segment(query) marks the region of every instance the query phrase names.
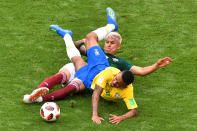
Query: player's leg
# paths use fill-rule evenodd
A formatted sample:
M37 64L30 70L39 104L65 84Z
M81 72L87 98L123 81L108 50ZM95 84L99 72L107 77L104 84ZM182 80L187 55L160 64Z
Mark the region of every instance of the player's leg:
M64 99L72 93L74 93L82 91L86 89L82 82L80 80L76 79L74 79L74 80L70 82L67 86L62 89L57 90L47 95L43 96L40 97L38 102L47 101L51 101L60 100Z
M114 31L118 30L118 25L116 21L116 17L115 13L111 8L107 8L106 10L108 19L108 24L104 27L99 28L94 31L90 33L86 36L85 45L86 43L86 48L87 50L92 47L94 46L98 46L97 40L98 41L103 40L106 36L106 35L112 31Z
M43 81L42 82L38 87L38 88L33 91L30 95L28 94L24 95L23 101L25 102L23 103L31 103L41 96L46 95L49 91L51 89L56 85L64 83L68 79L65 73L64 72L60 72L52 76L47 78Z
M23 102L26 103L32 103L32 101L34 101L39 97L43 95L46 95L49 91L49 89L45 87L40 87L42 88L35 89L29 96L28 94L24 95Z
M57 90L47 95L42 95L40 96L36 99L29 102L28 103L36 102L51 101L60 100L64 99L72 93L79 92L85 90L86 88L82 82L79 79L75 79L73 80L66 86L62 89Z
M76 82L77 84L78 85L74 87L76 88L72 90L76 92L82 91L86 88L85 87L82 81L78 79L75 77L76 73L75 71L75 67L73 63L68 63L70 64L67 64L58 71L66 73L69 72L69 74L70 78L68 82L72 84L74 82L75 83ZM68 86L69 84L66 86L64 87L70 87ZM75 85L76 85L76 84L73 84Z
M106 10L108 19L108 24L104 27L99 28L96 30L87 35L87 39L88 37L87 42L86 39L84 39L77 41L74 43L76 47L81 51L79 52L83 55L86 55L86 50L90 48L91 47L93 47L89 44L93 43L93 46L98 45L95 43L97 43L96 41L100 41L104 39L108 33L112 32L110 31L114 31L118 30L118 25L116 21L116 17L115 13L111 8L107 8ZM87 48L82 45L85 43L85 41L86 41L87 44L91 46ZM97 36L94 35L93 32L96 33ZM93 42L92 40L91 38L93 38ZM97 40L95 41L96 38Z
M26 103L39 102L46 101L50 101L63 99L67 97L69 95L74 92L78 92L83 90L86 89L82 82L80 80L76 79L74 79L75 73L75 68L73 64L72 63L68 63L70 64L67 64L60 69L59 72L67 74L68 78L71 78L67 80L70 82L67 86L62 89L57 90L47 95L46 94L48 93L49 89L45 87L39 87L38 89L34 90L32 94L28 95L25 95L23 101ZM46 92L44 92L44 89L48 91ZM31 98L33 95L34 99L31 99ZM36 92L38 93L35 93Z
M81 57L79 50L76 48L72 39L72 31L68 30L64 30L60 27L57 25L51 25L50 28L51 29L56 31L57 33L58 34L64 39L66 47L67 54L70 59L70 61L71 59L74 65L75 65L75 69L77 70L86 65L87 64Z
M67 82L70 76L69 77L69 72L64 73L66 72L58 72L58 73L52 76L45 79L38 87L38 88L45 87L46 87L50 90L51 89L55 86L59 84L61 84Z
M23 101L25 102L23 103L31 103L41 96L46 95L49 91L51 89L56 85L64 83L66 81L67 81L65 73L61 72L58 73L50 77L45 79L38 87L38 88L33 91L30 95L28 94L24 95Z
M60 72L62 72L66 74L66 78L67 78L65 82L63 83L68 83L72 81L74 79L76 71L75 73L75 67L73 63L67 63L69 64L65 64L59 71Z
M38 88L33 91L30 95L28 94L24 95L23 101L26 103L31 103L35 101L37 101L37 99L41 96L46 95L49 91L51 89L55 86L59 84L65 83L71 81L73 79L74 79L75 72L75 68L73 64L71 63L64 65L59 71L58 73L52 76L45 79L38 87Z

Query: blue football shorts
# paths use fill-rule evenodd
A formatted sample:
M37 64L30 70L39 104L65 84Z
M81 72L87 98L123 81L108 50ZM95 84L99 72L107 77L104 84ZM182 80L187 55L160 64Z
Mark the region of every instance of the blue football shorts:
M106 68L110 66L105 54L101 48L100 46L93 46L95 47L91 47L87 52L88 60L88 65L85 66L79 69L76 73L76 77L82 81L87 88L91 91L94 91L91 89L91 85L93 80L95 76Z

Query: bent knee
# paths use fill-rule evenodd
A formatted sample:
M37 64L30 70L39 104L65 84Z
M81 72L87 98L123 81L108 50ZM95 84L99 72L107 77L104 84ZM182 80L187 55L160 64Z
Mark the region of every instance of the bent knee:
M64 73L66 75L67 79L70 78L70 74L71 75L69 71L68 69L67 71L67 69L63 67L58 71Z
M93 39L95 39L96 38L97 40L97 36L96 33L92 32L90 32L90 33L86 35L86 41Z
M87 50L94 46L98 46L98 42L97 44L98 39L97 34L93 32L90 32L92 33L87 34L85 42L86 46L86 48Z
M90 33L86 35L86 38L85 43L87 44L91 44L93 42L97 42L98 38L97 34L93 32L90 32Z
M76 78L72 81L75 82L78 84L79 88L77 91L78 92L80 92L86 89L86 88L82 81L77 78Z
M74 63L70 63L65 65L58 71L64 73L66 75L67 79L67 80L72 81L70 80L74 79L75 73L75 68L73 64Z

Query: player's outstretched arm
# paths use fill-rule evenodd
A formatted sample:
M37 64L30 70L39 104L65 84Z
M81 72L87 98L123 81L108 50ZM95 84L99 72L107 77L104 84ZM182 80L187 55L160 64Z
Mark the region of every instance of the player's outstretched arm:
M92 97L92 118L93 122L98 123L96 124L100 124L102 119L103 121L104 119L98 116L98 111L99 99L101 94L103 90L103 88L102 88L97 85L95 85L95 87Z
M145 67L133 66L131 69L131 71L134 75L138 75L143 76L147 75L157 70L158 68L163 67L171 63L172 61L172 59L168 57L166 57L161 59L160 59L154 64L150 66Z
M109 119L110 123L114 124L118 124L122 121L126 119L131 118L137 116L138 112L137 108L133 109L124 114L120 116L115 116L117 115L110 114L110 118Z

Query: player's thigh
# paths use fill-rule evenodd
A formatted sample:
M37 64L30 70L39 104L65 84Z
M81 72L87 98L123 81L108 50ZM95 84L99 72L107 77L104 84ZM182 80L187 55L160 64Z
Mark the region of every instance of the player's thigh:
M94 46L99 46L97 39L99 38L97 36L94 32L90 32L92 33L87 34L85 42L86 46L86 48L87 50Z
M75 67L75 70L78 71L78 70L88 64L80 57L74 57L73 56L72 61Z

